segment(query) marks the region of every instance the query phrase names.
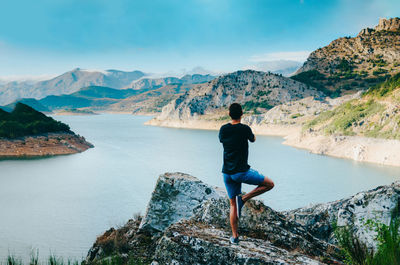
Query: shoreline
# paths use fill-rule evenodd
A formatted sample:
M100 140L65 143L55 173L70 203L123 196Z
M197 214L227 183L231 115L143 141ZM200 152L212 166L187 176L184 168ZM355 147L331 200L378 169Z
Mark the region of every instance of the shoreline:
M338 158L349 159L355 161L372 163L387 166L400 166L400 140L372 138L357 136L342 136L336 135L328 136L316 134L302 134L302 127L298 125L267 125L249 124L255 134L267 136L277 136L285 138L282 144L297 148L307 150L312 153L317 154L330 156ZM214 130L218 130L221 126L230 120L218 121L196 120L185 121L173 120L157 120L155 118L146 122L145 125L164 127L190 129Z
M19 159L30 159L50 157L61 155L80 153L90 148L94 147L91 143L87 142L84 137L71 133L50 133L34 136L27 136L15 139L0 138L0 160Z

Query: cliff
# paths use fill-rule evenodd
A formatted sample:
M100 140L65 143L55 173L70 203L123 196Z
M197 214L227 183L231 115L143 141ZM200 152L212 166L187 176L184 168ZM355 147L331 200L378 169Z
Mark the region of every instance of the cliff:
M399 182L355 195L349 198L325 204L321 204L285 212L277 212L257 200L252 200L246 203L239 224L239 231L241 238L239 245L230 245L229 205L225 190L208 185L189 175L181 173L165 173L159 177L144 216L131 220L124 226L118 229L111 228L98 238L87 254L86 264L98 264L103 261L118 258L126 263L163 264L342 264L341 257L335 244L332 225L333 221L343 224L353 224L358 234L363 235L362 239L373 245L373 234L367 230L362 221L371 217L386 223L390 220L390 212L399 205L400 187Z
M344 37L334 40L328 45L312 52L305 63L296 73L292 78L296 80L301 81L337 95L341 93L349 93L345 91L355 91L364 89L383 81L389 76L394 74L400 71L400 18L395 18L387 19L380 19L378 25L373 29L370 28L362 29L358 35L354 37Z

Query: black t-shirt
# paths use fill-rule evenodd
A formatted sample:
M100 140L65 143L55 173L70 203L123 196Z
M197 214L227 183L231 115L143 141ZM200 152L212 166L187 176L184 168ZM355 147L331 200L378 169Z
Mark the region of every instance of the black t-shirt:
M224 162L222 172L228 174L234 174L239 172L243 172L248 171L250 167L248 164L248 140L254 143L255 138L250 127L246 125L240 123L233 125L231 123L227 123L220 128L219 135L219 141L223 144L224 152Z

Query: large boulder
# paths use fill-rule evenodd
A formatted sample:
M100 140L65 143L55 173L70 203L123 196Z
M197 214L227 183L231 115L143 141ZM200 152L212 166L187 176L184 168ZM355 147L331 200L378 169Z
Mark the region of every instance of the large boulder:
M193 209L205 201L212 198L219 198L226 196L222 190L204 183L194 177L187 174L177 172L175 173L165 173L158 178L156 185L139 228L141 230L148 230L163 231L170 225L177 222L182 219L187 219L193 216Z

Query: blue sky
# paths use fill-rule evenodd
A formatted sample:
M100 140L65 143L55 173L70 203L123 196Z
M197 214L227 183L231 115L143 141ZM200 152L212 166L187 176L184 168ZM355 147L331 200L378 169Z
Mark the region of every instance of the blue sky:
M376 25L380 17L389 17L400 16L400 0L180 0L108 0L14 0L2 2L0 12L0 76L22 75L58 74L76 67L91 69L104 69L139 70L155 72L180 71L198 66L217 71L233 71L256 62L280 59L303 60L308 52L328 44L333 39L343 36L355 36L362 28Z

